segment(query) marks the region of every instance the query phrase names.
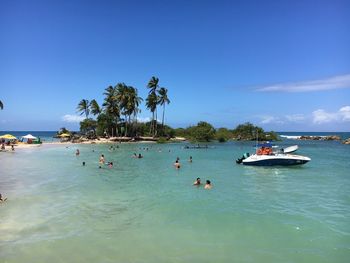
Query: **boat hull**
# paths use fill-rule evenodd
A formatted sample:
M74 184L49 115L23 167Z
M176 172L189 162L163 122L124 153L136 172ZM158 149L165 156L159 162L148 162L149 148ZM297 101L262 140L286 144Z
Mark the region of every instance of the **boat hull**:
M301 165L306 163L310 161L311 159L307 157L303 156L295 155L257 155L255 154L246 159L245 159L241 162L245 165L260 166L286 166Z

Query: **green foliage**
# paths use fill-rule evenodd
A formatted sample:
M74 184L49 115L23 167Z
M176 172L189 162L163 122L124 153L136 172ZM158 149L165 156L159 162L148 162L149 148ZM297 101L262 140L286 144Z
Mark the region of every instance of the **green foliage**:
M261 127L255 126L248 122L247 123L238 125L233 131L233 135L235 139L240 140L254 140L258 139L258 140L262 141L271 140L269 141L277 140L279 139L277 134L274 132L270 132L266 133Z
M178 137L188 137L188 134L187 129L181 128L178 128L174 129L175 136Z
M193 141L200 142L208 142L214 139L215 134L215 130L213 126L207 122L201 121L195 126L190 127L187 129L191 140Z
M265 140L276 141L280 140L280 138L278 134L273 131L269 131L271 132L266 132L265 135Z
M231 133L227 128L220 128L216 130L215 138L220 142L226 142L228 140L232 139L233 137L232 131Z
M95 132L97 127L97 121L90 118L86 119L80 122L80 131L85 134L91 131Z
M110 115L105 113L101 113L97 118L97 127L96 132L98 136L104 136L106 132L108 136L112 134L112 128L113 130L116 126L115 119Z
M80 112L80 115L86 114L85 115L87 119L90 112L90 104L88 100L84 99L82 99L79 103L77 107L77 111Z
M64 127L60 128L60 129L57 133L58 135L66 133L70 134L71 132L67 129Z
M162 143L167 143L168 142L167 138L164 137L160 137L157 141L157 143L164 144Z

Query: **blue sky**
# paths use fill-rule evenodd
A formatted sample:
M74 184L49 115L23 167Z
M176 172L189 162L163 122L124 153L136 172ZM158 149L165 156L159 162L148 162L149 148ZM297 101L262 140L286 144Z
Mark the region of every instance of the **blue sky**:
M267 130L284 131L350 131L350 1L342 1L154 1L29 1L1 0L0 8L0 99L4 104L4 110L0 111L0 130L56 130L64 126L71 129L78 129L76 106L81 99L95 99L102 104L104 88L122 81L139 89L139 95L145 99L147 92L146 85L151 76L159 77L161 86L168 88L171 102L166 109L166 122L173 127L185 127L202 120L210 122L216 127L234 128L238 124L249 121ZM141 117L145 119L151 116L142 104Z

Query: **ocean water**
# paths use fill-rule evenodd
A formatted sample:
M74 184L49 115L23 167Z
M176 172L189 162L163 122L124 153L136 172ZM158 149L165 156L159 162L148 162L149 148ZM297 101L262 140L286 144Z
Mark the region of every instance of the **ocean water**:
M0 262L194 262L348 262L350 257L350 145L344 145L339 142L285 140L277 143L284 146L296 144L300 147L297 153L311 157L312 161L300 167L250 167L236 164L234 160L245 152L253 152L254 148L251 142L211 143L208 149L183 149L184 144L124 144L109 152L109 145L46 146L37 148L19 150L14 153L0 153L0 192L9 199L0 205ZM198 176L204 181L209 178L214 186L210 191L191 185ZM101 154L105 155L107 161L113 161L115 166L111 169L106 166L98 169L98 159ZM180 157L181 169L177 170L172 167L176 157ZM144 154L144 159L130 158L134 152ZM81 153L77 158L75 152L78 147ZM189 156L193 156L193 163L188 163ZM87 166L81 166L84 160Z

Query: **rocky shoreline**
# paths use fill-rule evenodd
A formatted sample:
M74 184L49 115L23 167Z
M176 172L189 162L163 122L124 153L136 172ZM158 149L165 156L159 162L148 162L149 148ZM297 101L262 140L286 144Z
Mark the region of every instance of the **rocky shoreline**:
M304 136L300 136L299 140L317 140L332 141L337 140L335 141L340 141L341 139L341 137L336 135L322 136L312 136L302 135Z

